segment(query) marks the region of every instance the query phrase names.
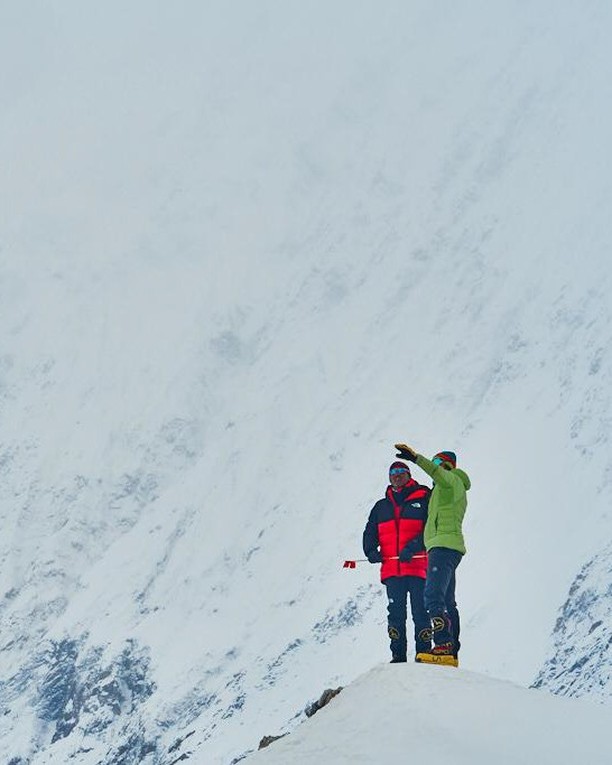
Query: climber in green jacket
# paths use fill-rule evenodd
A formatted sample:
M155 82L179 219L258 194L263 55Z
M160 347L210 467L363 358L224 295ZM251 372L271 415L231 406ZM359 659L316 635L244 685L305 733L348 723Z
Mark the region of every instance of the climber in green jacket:
M460 621L455 598L456 569L466 551L462 528L462 524L467 505L467 491L470 487L470 479L464 471L457 468L456 454L451 451L440 451L429 460L404 443L395 444L398 457L415 463L432 478L434 485L429 502L428 518L424 531L424 541L428 556L428 567L424 594L425 606L431 621L434 645L430 654L417 654L417 661L424 661L458 665Z

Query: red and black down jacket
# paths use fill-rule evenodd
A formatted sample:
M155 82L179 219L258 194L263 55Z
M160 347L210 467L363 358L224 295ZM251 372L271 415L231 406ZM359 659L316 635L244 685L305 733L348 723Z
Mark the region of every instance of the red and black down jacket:
M388 486L385 497L377 502L371 510L363 535L363 550L368 557L380 547L382 562L380 576L382 581L393 576L414 576L426 578L427 560L423 542L423 532L426 520L430 490L412 479L398 492L393 492L392 487ZM418 552L408 563L403 563L395 558L409 541Z

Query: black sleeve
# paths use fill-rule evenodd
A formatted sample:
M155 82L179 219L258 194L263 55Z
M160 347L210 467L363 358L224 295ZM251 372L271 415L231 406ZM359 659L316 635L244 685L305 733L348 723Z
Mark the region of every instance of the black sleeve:
M423 532L410 540L404 547L402 552L409 552L413 554L417 553L425 549L424 544L424 539Z
M379 545L378 528L375 515L375 506L371 511L363 533L363 540L362 544L364 553L367 557L377 550Z

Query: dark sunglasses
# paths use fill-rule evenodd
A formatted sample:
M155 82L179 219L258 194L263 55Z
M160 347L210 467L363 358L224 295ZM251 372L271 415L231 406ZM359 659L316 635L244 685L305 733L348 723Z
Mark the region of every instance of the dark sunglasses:
M398 475L403 473L407 473L409 472L407 468L394 468L389 471L390 475Z

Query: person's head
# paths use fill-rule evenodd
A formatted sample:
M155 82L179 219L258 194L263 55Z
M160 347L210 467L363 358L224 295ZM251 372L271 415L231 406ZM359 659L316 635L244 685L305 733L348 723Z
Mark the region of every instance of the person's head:
M399 461L394 461L389 468L389 481L394 490L399 490L409 482L411 478L410 470L406 464Z
M457 462L457 458L455 453L448 450L437 452L432 459L432 462L436 465L440 465L447 470L451 470L456 468Z

